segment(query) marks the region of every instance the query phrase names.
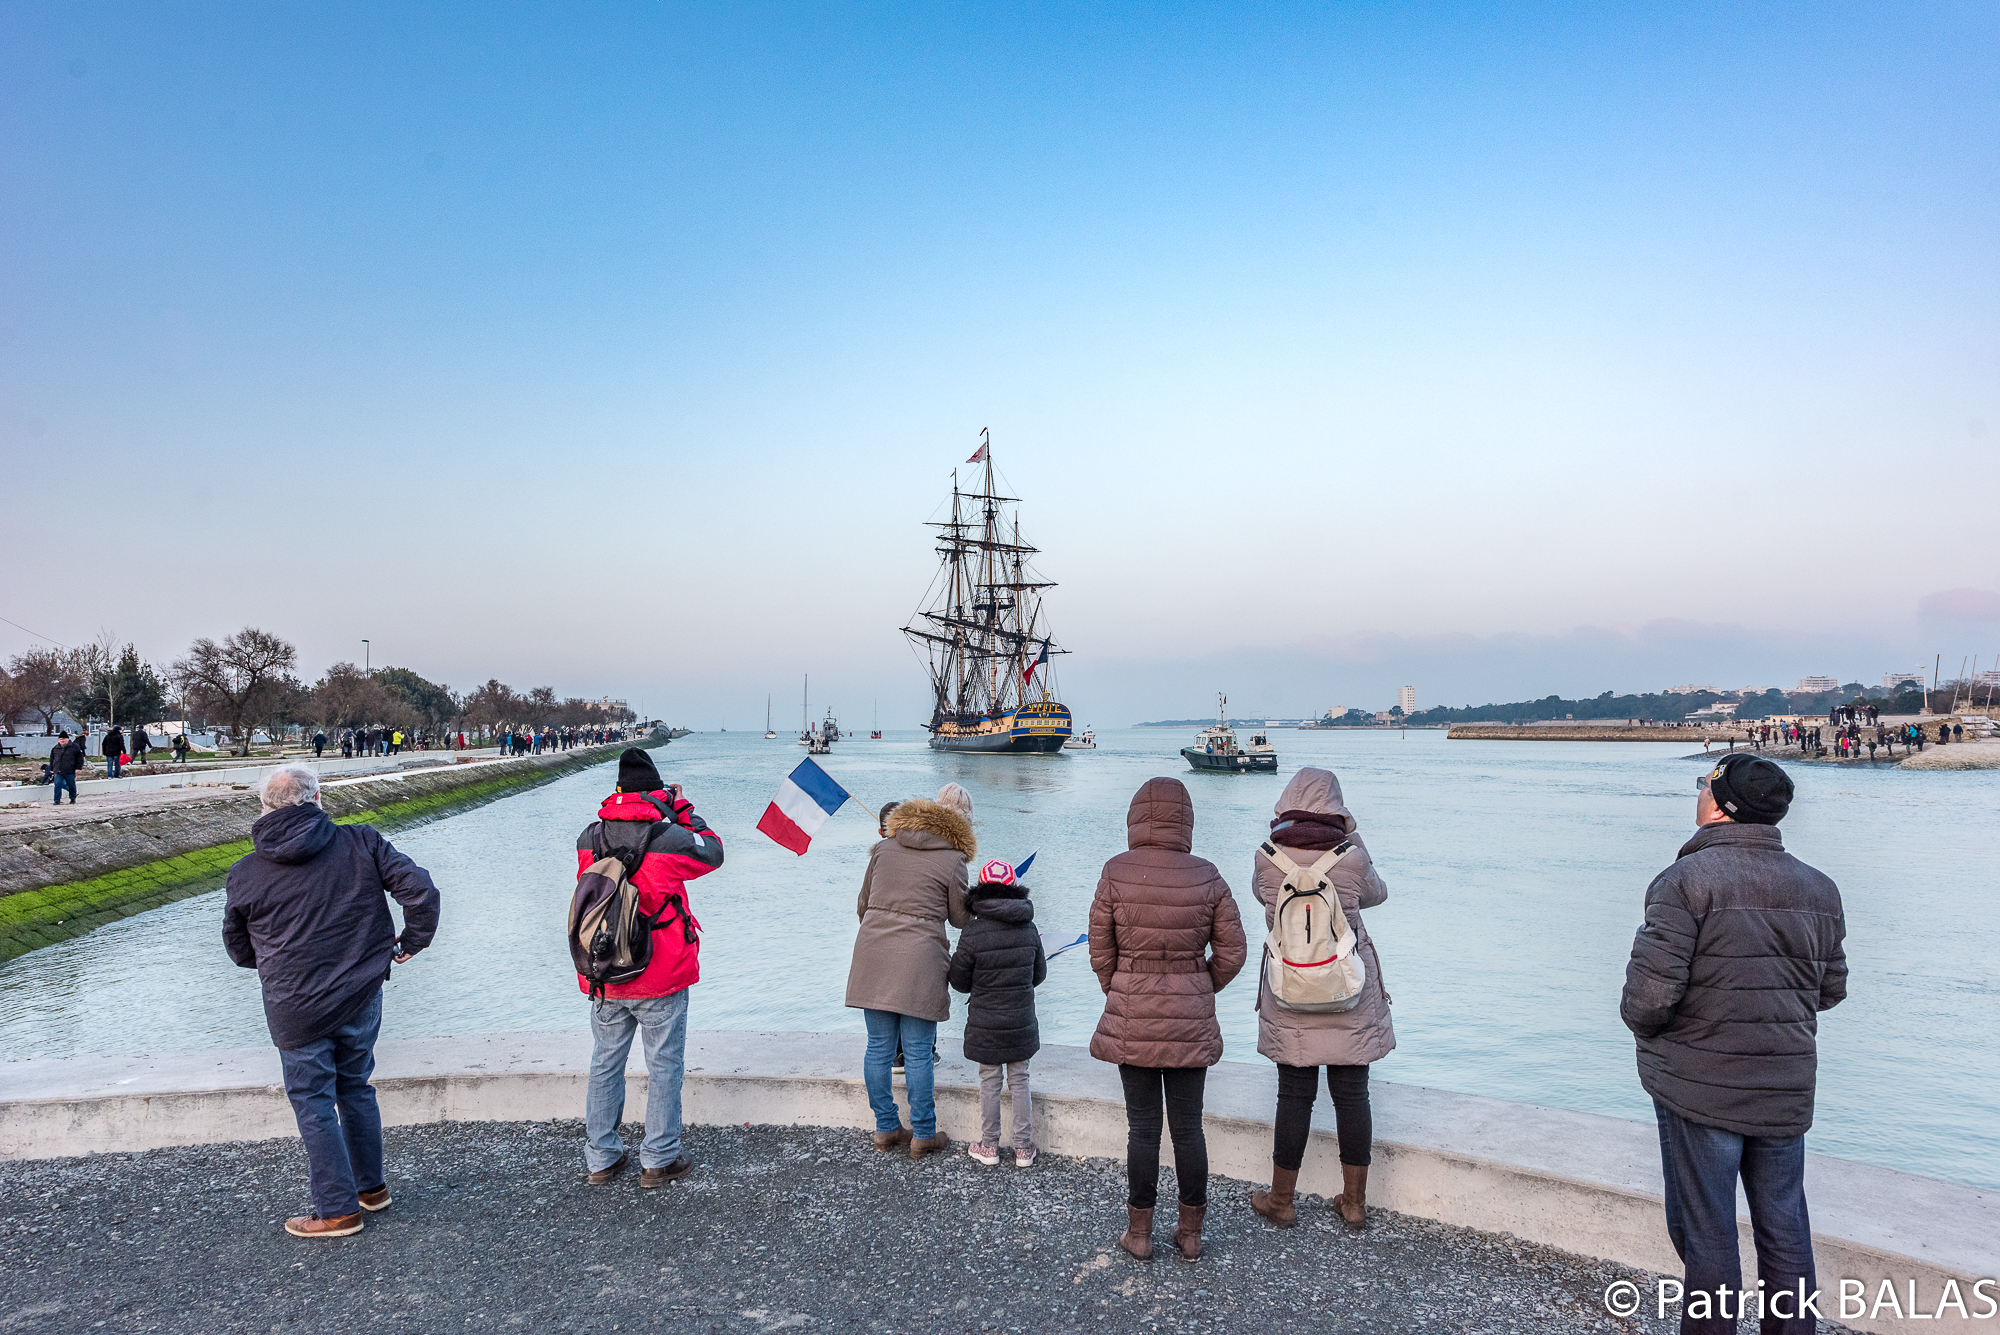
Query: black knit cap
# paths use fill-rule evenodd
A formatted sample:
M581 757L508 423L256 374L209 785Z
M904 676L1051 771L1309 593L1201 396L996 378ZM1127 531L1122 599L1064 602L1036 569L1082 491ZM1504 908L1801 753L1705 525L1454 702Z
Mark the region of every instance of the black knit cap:
M1710 774L1710 791L1718 806L1736 823L1776 825L1783 819L1793 798L1795 785L1781 766L1764 758L1739 753L1724 757Z
M627 747L620 756L617 787L620 791L630 793L649 793L662 789L664 784L652 758L647 751L634 747Z

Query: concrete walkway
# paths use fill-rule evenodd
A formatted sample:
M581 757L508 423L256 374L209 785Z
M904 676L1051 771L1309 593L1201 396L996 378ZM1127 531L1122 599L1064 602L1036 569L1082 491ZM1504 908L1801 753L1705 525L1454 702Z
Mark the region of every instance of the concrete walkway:
M1650 1275L1509 1239L1378 1210L1365 1234L1349 1234L1320 1200L1302 1201L1300 1228L1272 1230L1247 1209L1242 1184L1212 1178L1208 1255L1191 1266L1163 1244L1150 1265L1137 1263L1110 1246L1123 1225L1124 1169L1114 1162L1045 1156L1029 1169L981 1167L955 1149L922 1162L872 1152L864 1132L766 1126L692 1128L686 1141L699 1165L682 1183L642 1192L633 1171L606 1189L583 1184L579 1122L448 1124L392 1129L387 1136L393 1205L352 1239L301 1241L281 1232L282 1216L307 1209L304 1156L295 1139L0 1165L0 1327L10 1332L490 1331L861 1332L1385 1332L1667 1332L1673 1323L1611 1320L1600 1296L1620 1278L1648 1286Z

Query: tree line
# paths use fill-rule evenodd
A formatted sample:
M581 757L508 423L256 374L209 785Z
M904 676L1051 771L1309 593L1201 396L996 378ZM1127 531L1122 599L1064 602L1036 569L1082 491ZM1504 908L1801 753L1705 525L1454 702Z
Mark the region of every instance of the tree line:
M1461 722L1533 723L1546 721L1635 720L1650 722L1676 722L1697 711L1717 703L1737 703L1736 718L1747 719L1796 714L1818 715L1837 705L1872 705L1889 714L1918 714L1927 704L1936 713L1950 712L1955 695L1962 702L1972 695L1983 702L1988 687L1967 682L1944 682L1932 693L1906 685L1894 690L1848 682L1834 691L1811 692L1771 689L1761 692L1714 692L1618 694L1608 690L1593 698L1564 699L1556 694L1537 700L1454 708L1441 706L1409 714L1405 721L1411 724L1447 724Z
M333 733L345 728L384 727L431 734L462 731L486 734L509 730L616 726L635 719L630 709L559 695L546 685L521 693L494 678L462 694L406 668L392 667L366 672L350 662L335 662L310 686L297 675L297 649L279 635L247 626L219 641L202 637L162 671L140 659L132 643L120 648L109 634L81 647L36 649L14 656L0 671L0 726L11 735L19 721L38 718L45 733L55 731L57 714L131 727L183 717L190 728L223 727L247 755L249 735L260 727L275 736L295 725Z

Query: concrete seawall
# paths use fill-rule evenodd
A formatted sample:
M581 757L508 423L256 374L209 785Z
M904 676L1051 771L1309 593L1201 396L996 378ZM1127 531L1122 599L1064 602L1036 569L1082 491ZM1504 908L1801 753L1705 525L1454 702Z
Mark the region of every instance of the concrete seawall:
M77 818L76 808L49 809L0 831L0 959L8 959L133 914L220 886L229 866L249 852L249 829L261 812L255 792L247 787L216 795L161 792L162 805L116 813L101 819ZM372 824L383 830L405 828L492 801L612 759L625 743L534 756L414 769L395 774L325 781L322 788L324 808L339 822ZM663 737L643 745L665 745Z
M1377 1143L1369 1199L1382 1207L1663 1273L1680 1272L1663 1224L1656 1134L1645 1124L1377 1081L1373 1086ZM271 1048L148 1056L32 1060L0 1064L0 1158L29 1159L294 1136L295 1129ZM1950 1280L1976 1313L1973 1285L2000 1272L2000 1194L1813 1154L1806 1167L1826 1314L1858 1329L1886 1332L1985 1330L1993 1323L1930 1317ZM581 1031L484 1035L383 1042L375 1078L388 1123L538 1121L579 1115L591 1042ZM859 1035L699 1031L689 1036L685 1111L689 1123L873 1128L860 1073ZM1117 1071L1075 1048L1047 1046L1034 1061L1037 1142L1054 1155L1123 1158L1125 1125ZM1224 1062L1210 1072L1206 1114L1212 1172L1247 1182L1268 1181L1276 1081L1268 1065ZM937 1070L940 1128L960 1142L978 1133L977 1068L946 1058ZM1332 1111L1320 1101L1300 1187L1329 1196L1339 1186ZM1905 1316L1838 1316L1834 1304L1842 1279L1862 1282L1872 1305L1883 1281L1892 1281ZM629 1069L627 1120L643 1118L646 1076ZM1754 1247L1746 1217L1738 1225L1754 1288ZM1908 1316L1912 1293L1927 1316Z
M1447 740L1567 741L1658 742L1698 747L1705 741L1726 745L1732 739L1740 743L1749 739L1742 729L1653 727L1585 724L1527 724L1473 723L1452 725L1447 734Z

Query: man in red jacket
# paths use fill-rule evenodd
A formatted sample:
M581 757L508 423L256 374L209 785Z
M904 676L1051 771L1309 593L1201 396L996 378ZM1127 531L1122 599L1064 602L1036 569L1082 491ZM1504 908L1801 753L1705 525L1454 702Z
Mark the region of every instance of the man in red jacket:
M577 841L579 875L600 857L644 849L632 881L640 895L640 912L659 918L650 963L634 982L606 986L591 1015L594 1047L586 1099L586 1159L591 1185L607 1185L625 1169L630 1159L619 1130L624 1106L626 1061L635 1032L641 1033L649 1079L645 1135L640 1148L640 1187L655 1188L685 1176L694 1163L681 1149L684 1055L689 987L699 980L699 928L687 896L686 883L722 865L723 845L677 788L665 786L648 752L630 747L620 755L618 785ZM588 996L590 982L579 974L579 988Z

